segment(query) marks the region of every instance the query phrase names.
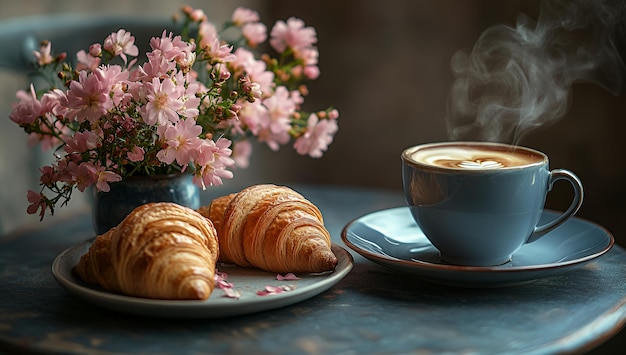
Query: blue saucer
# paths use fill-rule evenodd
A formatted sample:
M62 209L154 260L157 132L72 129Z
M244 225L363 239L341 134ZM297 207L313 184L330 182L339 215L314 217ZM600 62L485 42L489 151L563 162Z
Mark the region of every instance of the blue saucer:
M559 274L582 266L609 251L615 242L610 232L598 225L579 218L573 218L535 242L524 245L513 255L511 261L502 265L486 267L461 266L448 264L440 260L439 252L429 241L414 221L408 207L399 207L373 212L356 219L345 226L342 232L342 240L350 248L371 261L400 272L411 274L436 283L462 287L498 287L516 285ZM544 210L540 223L555 219L560 213Z

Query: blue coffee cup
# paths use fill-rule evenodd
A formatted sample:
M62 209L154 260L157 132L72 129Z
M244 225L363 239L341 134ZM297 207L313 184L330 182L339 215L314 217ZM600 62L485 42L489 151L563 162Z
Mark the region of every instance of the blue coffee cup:
M470 266L492 266L506 263L521 246L536 240L565 222L577 212L583 202L583 188L580 179L571 171L563 169L550 170L548 157L544 153L525 147L497 143L479 142L444 142L419 145L408 148L402 152L402 175L405 197L415 221L433 245L440 251L442 261L452 264ZM537 225L542 214L547 194L557 180L568 180L574 188L574 196L569 208L553 221L543 225Z

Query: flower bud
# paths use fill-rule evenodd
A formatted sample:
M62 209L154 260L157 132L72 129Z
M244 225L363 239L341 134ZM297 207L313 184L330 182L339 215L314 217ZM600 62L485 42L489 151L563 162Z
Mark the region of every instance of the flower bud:
M311 66L306 66L304 69L304 74L308 79L313 80L317 79L319 77L320 73L319 67L318 67L314 65L309 65Z
M302 84L298 86L298 90L301 95L304 96L308 96L309 92L308 87L306 85Z
M97 43L93 44L89 47L89 54L94 57L100 57L102 54L102 48L101 44Z
M300 78L302 75L303 71L303 67L301 65L297 65L293 67L291 71L292 76L293 76L296 78Z
M231 76L231 72L226 70L222 70L221 72L220 70L220 79L221 81L225 81L229 79Z
M61 52L63 53L58 54L55 59L57 62L61 62L67 58L67 53L65 52Z
M237 104L233 104L232 106L231 104L231 110L235 112L237 115L241 109L242 108L241 105Z

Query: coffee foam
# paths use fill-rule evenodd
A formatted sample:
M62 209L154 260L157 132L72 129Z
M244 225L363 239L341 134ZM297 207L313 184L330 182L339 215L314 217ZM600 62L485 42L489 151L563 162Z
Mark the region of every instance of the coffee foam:
M507 150L497 146L451 146L439 146L425 147L410 154L411 159L424 164L446 168L456 169L477 170L485 170L500 169L524 166L543 161L543 156L524 149L514 150Z

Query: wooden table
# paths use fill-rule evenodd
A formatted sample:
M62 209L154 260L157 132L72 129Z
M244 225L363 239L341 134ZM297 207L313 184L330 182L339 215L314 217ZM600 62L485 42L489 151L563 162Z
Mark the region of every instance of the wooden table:
M345 353L441 353L496 354L509 353L540 354L588 351L617 334L626 321L626 251L617 245L608 253L580 269L520 286L492 289L467 289L438 286L410 276L396 274L353 253L355 261L354 268L346 277L327 291L306 301L275 310L223 319L159 319L109 311L81 300L59 285L52 276L51 263L59 253L71 246L93 237L90 217L87 212L70 218L58 219L41 227L28 228L0 237L0 353L61 353L80 354L102 352L109 354L154 353L196 354L207 353ZM394 192L322 186L297 186L293 187L319 206L335 242L341 245L340 232L349 221L369 212L405 204L400 193ZM616 353L625 336L623 332L597 352ZM229 191L217 188L204 193L204 202Z

